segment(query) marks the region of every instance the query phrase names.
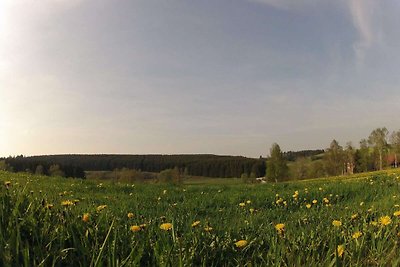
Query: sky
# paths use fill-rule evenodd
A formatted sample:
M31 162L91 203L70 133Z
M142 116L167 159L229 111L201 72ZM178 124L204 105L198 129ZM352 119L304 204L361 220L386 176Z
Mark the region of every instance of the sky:
M295 0L158 0L1 0L0 6L0 156L78 153L161 154L206 153L255 157L268 155L270 146L276 141L284 151L327 148L334 138L344 146L349 140L356 145L374 129L385 126L391 131L400 129L400 1L394 0Z

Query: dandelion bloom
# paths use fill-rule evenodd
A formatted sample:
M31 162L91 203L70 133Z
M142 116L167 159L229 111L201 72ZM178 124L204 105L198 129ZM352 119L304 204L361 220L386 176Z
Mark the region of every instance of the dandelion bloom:
M323 197L323 202L327 204L328 202L329 204L329 199L325 197L324 199Z
M312 202L313 204L317 204L318 202L315 198Z
M335 221L332 221L332 225L335 227L340 227L342 225L341 221L337 220L333 220Z
M241 207L244 207L246 205L243 201L242 203L239 203L240 208Z
M87 222L89 221L90 217L89 213L85 213L84 215L83 213L82 220L82 221Z
M254 213L255 209L253 208L251 208L249 209L250 213Z
M310 204L306 204L306 208L309 209L310 209L312 205Z
M107 209L107 205L100 205L95 209L99 212L105 209L106 207Z
M132 225L130 228L131 231L133 232L137 232L141 230L142 228L140 226L136 225Z
M362 236L362 232L358 231L357 231L353 233L352 237L355 239L357 239Z
M240 240L236 242L235 241L235 246L238 248L242 248L246 246L247 246L248 242L245 240Z
M388 225L392 222L390 217L388 216L383 216L379 218L379 224L383 226L384 226Z
M11 185L11 181L5 181L4 184L7 188L8 187Z
M173 226L171 223L164 223L160 225L160 229L166 231L171 230Z
M200 223L200 221L196 221L194 222L193 222L191 226L194 227L198 226Z
M127 214L128 219L129 218L130 219L134 217L134 214L130 212Z
M212 227L208 226L203 229L207 232L209 232L213 230L213 228Z
M61 204L63 206L71 206L75 204L73 202L69 200L64 200L66 201L62 201Z
M344 253L345 248L344 245L338 245L337 249L337 253L338 257L342 257Z
M393 215L397 217L399 217L400 215L400 211L396 211L396 213L395 211Z
M279 234L282 234L285 230L285 224L281 223L279 223L275 225L275 228Z
M247 204L251 204L251 200L247 200L246 202Z

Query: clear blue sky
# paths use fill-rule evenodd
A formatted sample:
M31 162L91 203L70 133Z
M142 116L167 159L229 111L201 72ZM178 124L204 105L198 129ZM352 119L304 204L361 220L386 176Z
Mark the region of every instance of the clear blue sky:
M1 0L0 8L0 156L71 153L161 153L165 154L186 153L208 153L252 156L267 155L272 142L278 142L283 150L326 148L334 137L343 145L349 140L357 145L359 140L368 136L374 128L385 126L391 131L400 129L400 1L348 0L323 1L302 0L222 0L180 1L67 0Z

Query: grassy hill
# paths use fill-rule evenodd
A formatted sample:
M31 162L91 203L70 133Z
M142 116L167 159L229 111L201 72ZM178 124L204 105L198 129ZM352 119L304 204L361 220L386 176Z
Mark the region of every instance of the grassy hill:
M127 184L38 176L21 173L0 172L0 266L157 266L202 265L206 266L271 265L285 266L382 265L398 266L400 262L400 250L398 246L400 217L399 170L356 175L349 177L334 177L307 181L252 185L232 184L227 180L223 183L209 185L192 183L179 186L160 184Z

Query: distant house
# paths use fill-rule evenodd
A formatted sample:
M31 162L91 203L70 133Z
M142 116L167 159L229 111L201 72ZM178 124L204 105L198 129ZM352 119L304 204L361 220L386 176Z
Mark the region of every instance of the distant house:
M393 154L388 154L386 158L387 165L392 167L397 168L399 165L397 158L397 156L394 152Z

